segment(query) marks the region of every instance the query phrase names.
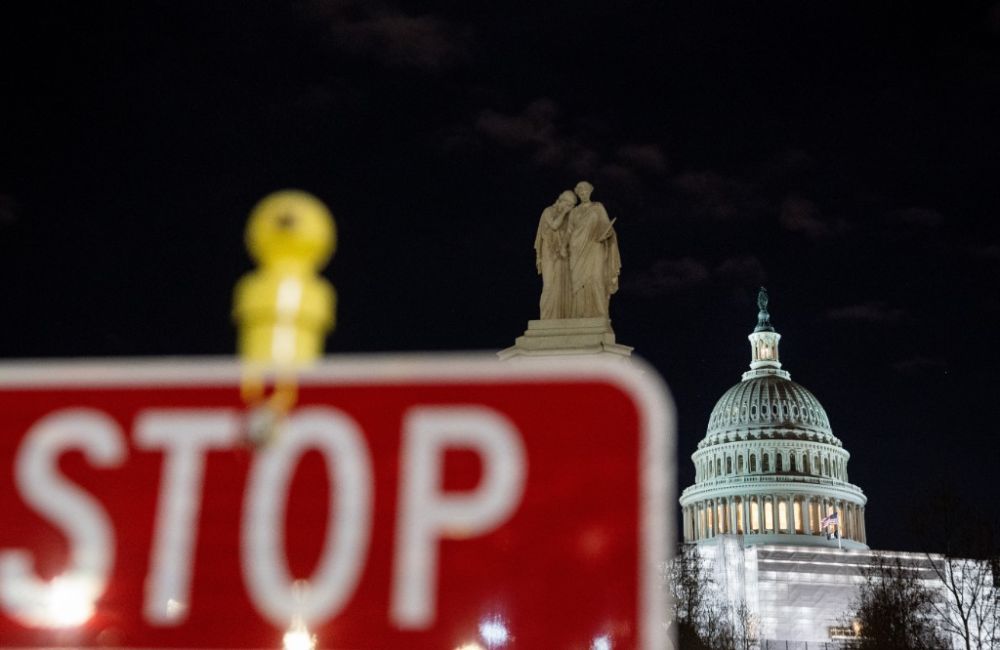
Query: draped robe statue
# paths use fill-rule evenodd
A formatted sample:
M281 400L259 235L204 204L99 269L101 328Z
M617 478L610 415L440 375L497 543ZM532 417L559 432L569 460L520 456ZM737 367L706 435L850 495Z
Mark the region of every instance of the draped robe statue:
M571 314L571 291L570 284L568 214L577 200L573 192L565 191L557 199L555 203L544 210L541 216L535 241L536 267L543 280L543 286L540 302L540 319L570 318Z
M593 188L588 182L579 182L574 190L581 202L569 212L569 257L571 290L572 294L570 317L577 318L608 317L610 295L617 292L621 262L616 233L605 209L601 203L589 201Z

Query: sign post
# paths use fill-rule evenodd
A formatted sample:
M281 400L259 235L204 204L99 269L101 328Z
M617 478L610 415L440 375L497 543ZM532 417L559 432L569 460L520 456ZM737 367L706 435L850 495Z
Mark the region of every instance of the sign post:
M240 365L227 360L185 360L0 364L0 640L5 647L289 648L663 648L668 605L661 577L673 533L674 412L664 385L643 365L577 360L505 363L483 357L424 356L332 357L300 376L298 402L274 442L258 450L245 445L246 413L240 398Z

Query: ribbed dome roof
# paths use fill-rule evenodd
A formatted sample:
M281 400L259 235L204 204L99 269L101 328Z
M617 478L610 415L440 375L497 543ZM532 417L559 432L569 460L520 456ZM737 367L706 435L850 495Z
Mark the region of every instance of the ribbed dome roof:
M743 380L729 389L718 401L710 416L706 436L699 447L732 440L751 438L803 438L816 440L840 446L841 442L833 436L825 410L810 391L780 374L765 374Z

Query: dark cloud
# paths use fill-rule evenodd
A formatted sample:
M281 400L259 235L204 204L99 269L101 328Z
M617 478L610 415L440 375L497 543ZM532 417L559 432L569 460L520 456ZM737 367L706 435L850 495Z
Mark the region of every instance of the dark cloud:
M972 251L973 256L978 259L995 262L1000 261L1000 244L990 244L983 246L974 248Z
M533 164L552 169L568 169L581 176L592 176L601 165L601 157L598 152L583 143L579 137L565 133L567 129L560 124L561 112L557 104L549 98L538 98L527 105L521 113L507 114L491 109L482 110L474 120L474 132L489 143L507 148L524 150Z
M785 149L770 157L755 167L754 177L763 183L784 185L795 182L806 176L815 168L816 161L810 154L800 149Z
M666 157L658 145L649 143L635 143L619 147L611 157L590 143L592 132L601 130L603 125L591 118L578 118L570 124L557 103L543 96L532 101L520 112L512 114L485 108L474 118L471 130L467 127L458 127L446 140L451 147L473 146L477 137L487 146L499 145L508 149L522 150L533 165L550 169L567 170L582 178L586 177L621 190L636 190L641 187L645 176L658 174L666 170Z
M892 369L904 375L916 375L933 373L938 374L943 372L947 372L948 363L946 359L942 357L932 357L918 355L895 362L891 364Z
M988 29L995 35L1000 37L1000 2L993 5L987 13L986 24Z
M939 226L943 222L944 218L940 212L929 208L914 207L889 212L887 218L891 221L898 224L931 228Z
M539 98L532 102L519 114L507 115L491 109L484 110L477 116L474 126L475 130L494 142L506 147L519 147L536 145L545 150L556 144L555 121L560 111L555 102L547 98Z
M717 281L721 283L739 286L749 285L753 286L760 285L766 281L767 275L762 263L754 256L748 255L726 259L716 267L715 274Z
M830 320L839 321L851 321L878 324L895 324L907 316L904 310L891 306L882 301L869 301L831 309L826 312L825 317Z
M711 280L711 271L705 263L688 257L678 259L668 260L658 260L647 270L639 273L624 285L626 289L647 296L655 296L673 293L677 291L705 285Z
M377 2L357 2L338 0L314 0L306 5L309 16L327 21L334 46L352 54L372 59L391 67L412 68L428 72L435 72L461 64L469 59L473 40L472 28L431 15L410 15L391 5Z
M667 171L667 160L661 148L654 144L630 144L620 147L616 153L616 157L624 163L635 169L655 174L660 174Z
M0 194L0 227L12 224L17 220L17 206L13 197L5 194Z
M616 191L622 191L631 192L638 191L641 186L642 182L637 174L631 169L621 164L612 163L610 164L602 165L597 171L596 177L598 182L604 185L609 185L614 187Z
M816 203L803 197L793 195L787 197L782 201L779 211L779 223L781 227L791 232L799 234L810 240L818 240L827 238L845 229L845 224L838 222L831 222L825 219Z
M648 270L639 273L625 285L625 289L646 296L659 296L687 290L704 288L709 286L754 285L764 282L766 278L766 273L760 261L754 256L743 256L726 259L712 267L706 262L689 257L657 260Z
M687 197L691 201L689 208L693 217L705 217L719 221L728 221L756 215L762 211L766 203L758 194L754 184L739 178L727 176L710 170L684 172L674 177L671 184L674 189Z

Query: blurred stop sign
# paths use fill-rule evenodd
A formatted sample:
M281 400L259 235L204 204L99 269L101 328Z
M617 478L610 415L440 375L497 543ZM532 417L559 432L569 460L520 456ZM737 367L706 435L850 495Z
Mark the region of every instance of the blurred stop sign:
M474 357L332 357L302 376L299 402L274 445L254 451L243 444L246 415L239 397L239 365L222 360L0 364L0 642L5 646L94 646L188 648L332 647L337 648L663 648L667 600L660 581L673 523L674 423L667 389L646 366L567 359L537 365Z

